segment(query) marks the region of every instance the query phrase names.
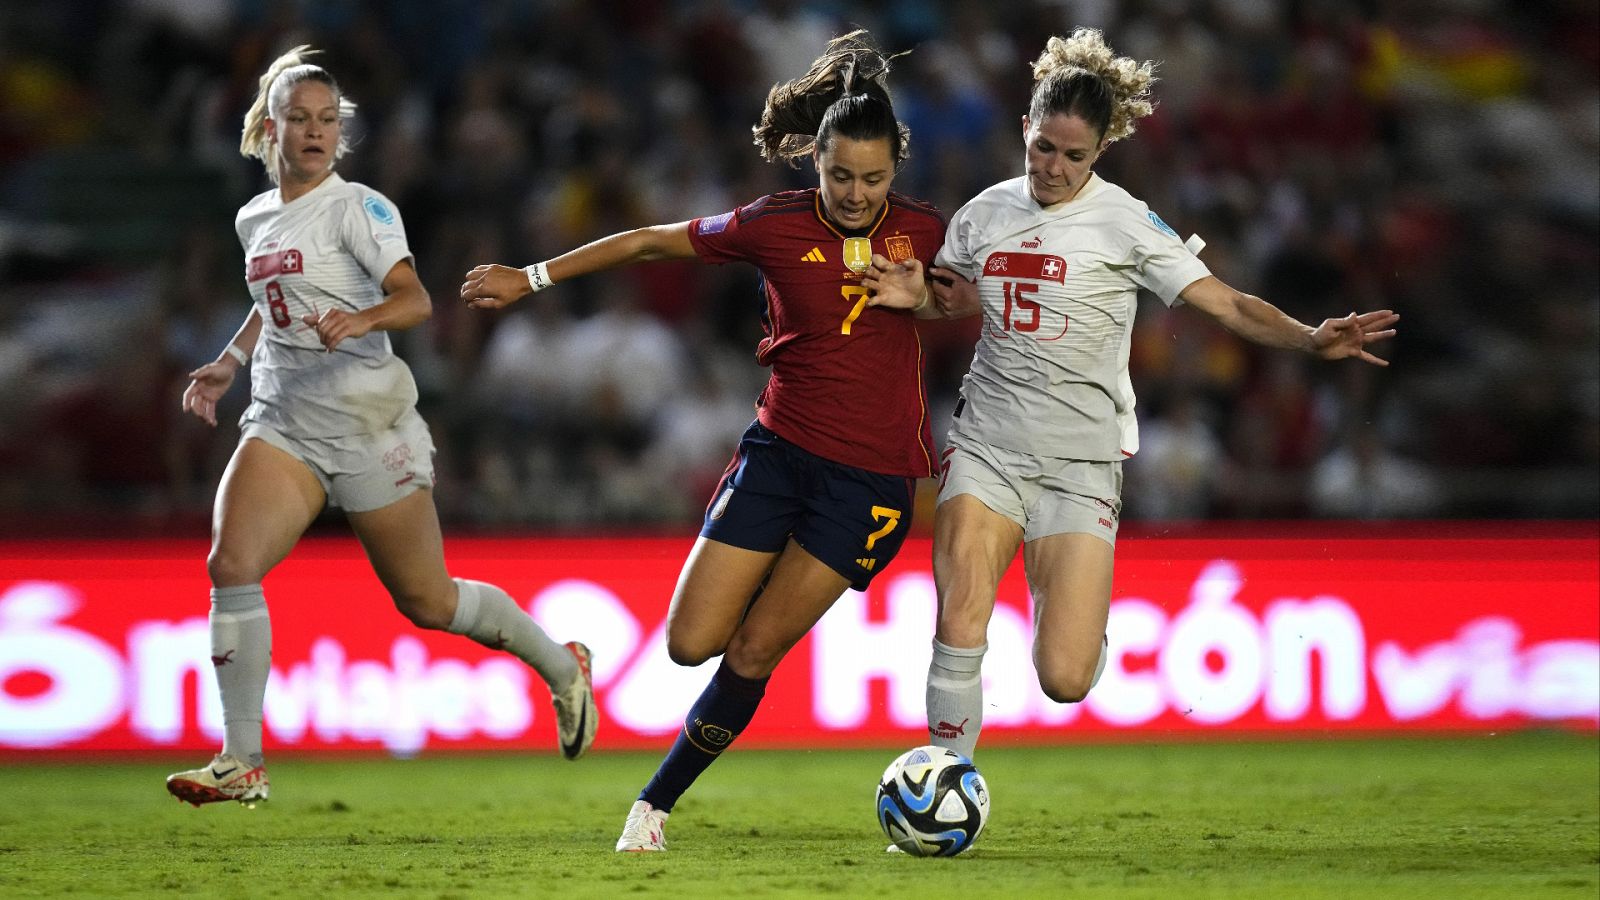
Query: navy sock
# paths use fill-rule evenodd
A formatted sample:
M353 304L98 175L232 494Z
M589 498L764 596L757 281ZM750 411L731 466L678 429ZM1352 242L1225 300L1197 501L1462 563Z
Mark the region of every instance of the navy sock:
M683 729L654 775L638 797L659 810L670 813L677 800L750 722L764 694L768 678L751 679L736 675L724 661L689 712Z

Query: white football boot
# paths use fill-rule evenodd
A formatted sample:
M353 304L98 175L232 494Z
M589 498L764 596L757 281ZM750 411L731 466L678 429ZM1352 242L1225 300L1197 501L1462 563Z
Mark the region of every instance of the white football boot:
M627 817L624 828L615 848L617 852L658 852L666 850L664 835L664 823L670 814L656 809L646 801L638 800L632 806Z
M269 780L264 766L251 766L231 755L218 754L207 767L171 774L166 781L167 790L181 801L186 801L197 807L205 803L233 800L248 808L254 808L257 801L267 801L269 792Z
M577 660L579 671L571 686L560 692L552 692L552 702L556 713L561 753L569 760L576 760L584 754L593 743L598 723L598 712L594 697L590 664L591 653L584 644L574 641L563 645Z

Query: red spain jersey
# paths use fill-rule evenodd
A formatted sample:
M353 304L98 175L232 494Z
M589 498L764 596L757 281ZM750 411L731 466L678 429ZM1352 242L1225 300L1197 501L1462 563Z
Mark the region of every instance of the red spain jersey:
M846 238L867 238L871 251L893 260L919 259L927 267L944 240L944 218L934 207L891 192L874 224L857 234L848 234L826 219L818 189L772 193L734 211L689 222L689 239L705 263L749 262L761 271L766 335L757 348L757 360L772 370L758 403L758 420L785 440L828 460L882 474L924 477L933 474L935 457L922 373L922 349L911 312L866 306L862 277L845 266Z

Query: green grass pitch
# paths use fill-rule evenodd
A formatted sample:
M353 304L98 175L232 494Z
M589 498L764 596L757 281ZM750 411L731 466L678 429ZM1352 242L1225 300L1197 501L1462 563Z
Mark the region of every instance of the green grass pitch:
M667 854L616 854L611 850L631 800L658 760L657 754L599 753L573 764L551 755L427 755L417 759L281 756L269 760L275 799L250 811L229 803L191 809L164 794L163 777L195 759L0 766L0 897L367 897L1010 898L1594 898L1600 894L1600 744L1592 734L1537 732L1435 739L986 747L978 756L994 801L988 829L970 853L950 860L887 855L873 815L873 782L897 749L801 752L734 749L681 801L669 824Z

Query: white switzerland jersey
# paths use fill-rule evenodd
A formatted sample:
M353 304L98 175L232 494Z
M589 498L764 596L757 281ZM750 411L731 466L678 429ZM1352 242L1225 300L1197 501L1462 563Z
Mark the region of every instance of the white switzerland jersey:
M393 353L387 332L374 330L361 338L345 338L331 354L323 349L315 331L301 317L335 308L354 313L383 301L382 281L397 262L411 257L402 222L395 207L380 193L332 174L309 193L284 204L276 188L254 198L239 211L235 226L245 253L247 285L264 325L253 355L252 400L240 422L258 421L289 436L321 438L370 433L387 429L417 402L417 389L409 368Z
M1123 189L1093 175L1073 200L1044 209L1030 196L1024 176L991 186L961 208L950 221L944 246L934 261L977 281L982 304L983 329L961 392L965 402L953 430L995 446L1046 457L1114 461L1137 452L1138 439L1128 362L1138 288L1149 289L1170 306L1186 286L1210 274L1207 268L1153 212Z

